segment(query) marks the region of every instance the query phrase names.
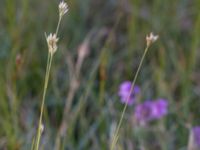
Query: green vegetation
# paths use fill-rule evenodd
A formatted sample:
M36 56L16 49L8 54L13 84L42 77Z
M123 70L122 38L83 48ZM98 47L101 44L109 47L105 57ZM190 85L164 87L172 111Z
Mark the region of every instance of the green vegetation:
M140 102L148 99L164 98L169 100L169 114L161 120L151 122L147 129L136 126L133 118L134 106L128 106L119 132L119 137L116 147L120 150L144 149L149 150L182 150L187 149L189 134L189 128L200 125L200 74L199 70L200 28L200 0L170 0L166 1L156 0L82 0L68 0L69 11L62 21L58 34L58 49L53 58L48 87L46 95L43 120L44 130L41 137L40 148L47 150L55 149L78 150L109 150L113 135L119 121L124 106L118 96L118 90L120 83L126 80L132 81L136 72L146 45L146 35L152 32L159 35L159 40L154 43L149 50L137 79L136 84L141 87ZM58 7L59 2L54 0L2 0L0 4L0 123L0 149L17 150L29 150L36 135L39 120L48 51L46 40L44 33L49 33L55 30L59 18ZM81 51L86 53L80 55Z

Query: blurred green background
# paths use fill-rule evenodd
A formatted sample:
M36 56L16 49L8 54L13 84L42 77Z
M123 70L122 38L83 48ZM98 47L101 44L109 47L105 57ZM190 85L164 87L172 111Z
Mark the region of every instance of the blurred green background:
M163 119L152 123L148 129L137 129L132 122L134 107L128 107L117 144L118 150L152 150L182 150L187 149L189 131L188 127L200 124L200 98L200 74L199 70L200 46L200 0L194 0L78 0L68 0L69 12L63 18L59 32L58 50L54 57L45 105L44 126L44 132L42 136L41 149L49 150L54 149L56 138L62 119L64 106L70 91L70 85L79 50L85 42L89 53L82 63L80 74L77 80L79 84L74 94L69 113L68 128L62 141L62 149L71 150L105 150L109 149L113 130L118 122L123 107L117 94L119 84L126 80L132 80L146 45L145 36L152 31L160 36L159 40L150 48L136 83L142 90L140 101L162 97L169 100L169 114ZM40 109L47 57L47 46L44 33L55 32L58 19L58 5L60 1L52 0L0 0L0 118L0 150L27 150L31 148L31 144L36 132Z

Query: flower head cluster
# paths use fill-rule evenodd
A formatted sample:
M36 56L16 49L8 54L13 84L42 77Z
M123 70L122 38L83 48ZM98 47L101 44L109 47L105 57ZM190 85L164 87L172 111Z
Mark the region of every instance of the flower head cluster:
M135 110L135 114L136 120L140 123L145 124L149 121L162 118L162 117L166 115L168 111L168 101L164 99L157 99L159 100L151 101L146 101L143 103L136 106Z
M128 105L132 105L134 103L137 96L140 92L140 90L139 86L136 85L134 86L132 92L131 89L132 83L130 81L126 81L122 83L119 88L118 94L120 97L122 103L127 103Z
M61 18L65 13L69 12L68 11L68 7L67 2L66 4L63 0L61 3L60 1L59 8L59 14Z
M147 34L146 38L147 46L149 46L156 41L159 37L158 35L154 35L153 33L150 33L149 37Z
M46 37L48 48L49 52L53 55L56 51L57 49L57 45L58 39L56 35L57 34L54 34L50 33L48 37Z

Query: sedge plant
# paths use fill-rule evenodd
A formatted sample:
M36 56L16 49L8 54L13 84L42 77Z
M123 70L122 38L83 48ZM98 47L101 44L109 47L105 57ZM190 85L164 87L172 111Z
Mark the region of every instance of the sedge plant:
M46 33L45 35L48 47L48 53L47 64L45 76L44 87L42 99L40 110L39 123L38 122L37 134L35 140L34 139L32 149L37 150L39 150L40 141L42 132L44 130L44 126L42 122L43 118L44 107L46 94L49 80L49 78L51 67L52 62L53 58L54 55L57 50L57 46L58 38L57 36L60 25L62 18L68 11L68 5L64 2L60 2L59 7L58 5L59 11L59 18L57 26L56 31L55 33L50 33L47 37Z
M121 116L119 120L119 122L113 136L110 149L113 150L114 150L118 140L119 136L119 131L121 127L124 117L128 104L128 99L129 101L132 92L134 88L136 80L140 71L146 55L149 49L149 48L153 42L154 43L158 38L158 35L154 35L153 33L150 33L150 35L147 35L146 38L146 47L143 54L141 59L137 70L131 85L131 88L129 93L126 99L125 104L122 111Z

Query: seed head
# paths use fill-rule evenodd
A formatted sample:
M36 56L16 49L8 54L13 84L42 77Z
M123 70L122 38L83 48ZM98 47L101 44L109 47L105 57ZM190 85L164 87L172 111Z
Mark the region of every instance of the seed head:
M67 2L66 4L63 0L61 3L60 1L59 8L59 14L61 18L65 13L69 12L68 11L68 7Z
M47 38L46 38L48 46L48 48L49 52L53 55L56 51L57 49L57 45L58 39L56 35L57 34L52 34L51 32Z
M79 47L78 52L78 57L82 59L84 59L89 53L89 40L87 37Z
M147 34L146 38L147 46L149 46L156 41L159 37L158 35L155 35L151 32L149 36Z

